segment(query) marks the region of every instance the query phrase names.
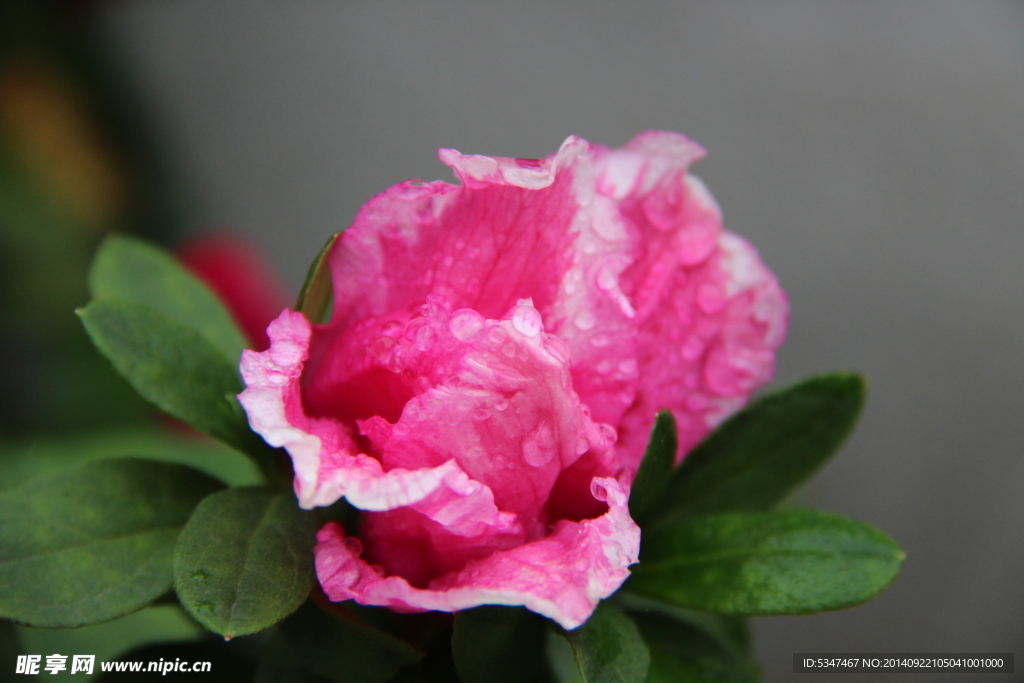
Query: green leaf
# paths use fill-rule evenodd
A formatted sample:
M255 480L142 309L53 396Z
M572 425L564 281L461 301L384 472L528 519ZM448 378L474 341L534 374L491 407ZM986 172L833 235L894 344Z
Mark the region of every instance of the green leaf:
M661 528L643 538L640 564L633 569L624 589L690 609L740 615L773 615L809 613L853 606L873 598L894 580L905 555L890 537L870 525L822 512L806 510L784 510L761 513L734 513L687 519L673 526Z
M88 462L0 493L0 615L39 627L70 627L101 622L136 611L169 590L172 582L171 560L177 535L200 500L223 485L190 467L131 458Z
M150 605L134 613L103 623L71 629L47 629L20 627L18 631L26 652L45 653L87 653L96 655L97 661L109 661L119 658L130 650L147 644L194 641L205 637L209 634L185 613L176 602L172 605ZM68 680L81 680L76 677Z
M630 516L641 525L660 509L662 501L671 481L672 470L678 447L677 429L675 419L669 410L658 412L646 450L630 492L629 505Z
M88 461L131 455L164 462L172 462L190 466L230 485L249 485L262 483L262 476L251 459L219 442L176 430L167 429L164 424L150 427L134 427L92 431L88 433L35 435L8 440L0 440L0 491L17 486L33 477L57 472L69 466Z
M405 642L356 620L340 605L331 605L334 614L330 614L308 601L299 610L280 625L280 635L291 667L300 666L313 673L340 683L382 683L391 679L402 669L423 660L424 653Z
M228 638L257 632L270 626L294 612L305 600L314 582L313 551L317 519L313 513L299 509L292 492L276 493L263 487L240 487L226 490L206 498L195 510L179 537L174 553L175 586L181 603L195 619L211 630Z
M309 321L316 323L323 322L329 308L333 292L331 273L327 261L327 257L341 233L337 232L331 236L311 264L297 301L296 310L304 314Z
M720 640L692 623L675 619L661 613L646 613L633 616L649 648L651 660L647 683L678 683L688 681L731 683L756 683L760 680L756 665L748 658L724 645Z
M488 605L456 613L451 645L456 667L463 683L538 683L551 679L544 653L547 624L544 618L523 608Z
M650 660L649 651L632 619L608 603L603 601L585 624L575 630L566 632L565 636L571 646L580 673L585 683L641 683L646 679Z
M93 302L77 311L87 331L96 346L139 394L163 411L199 430L245 452L258 453L268 448L249 428L244 413L234 396L244 388L235 369L214 346L197 332L143 304L125 301L102 300Z
M866 388L862 376L851 373L832 373L813 377L758 400L729 419L688 455L673 476L662 515L664 520L728 511L757 511L771 509L805 480L835 452L852 429L862 409Z
M105 239L98 249L89 273L89 287L94 299L128 301L147 305L172 320L193 329L219 350L233 366L237 367L241 353L249 344L218 297L184 267L169 253L155 245L131 237L114 235Z

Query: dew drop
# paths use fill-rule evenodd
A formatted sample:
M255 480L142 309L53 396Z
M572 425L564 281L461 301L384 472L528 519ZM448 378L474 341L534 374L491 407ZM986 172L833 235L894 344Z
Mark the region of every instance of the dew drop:
M542 424L523 441L523 457L527 464L533 467L542 467L551 461L556 454L556 444L550 425Z
M485 404L478 404L472 411L473 420L482 421L489 419L492 414L491 408Z
M621 372L627 375L631 375L637 372L637 361L634 359L626 359L619 362L618 366L620 371Z
M588 451L590 447L589 441L585 438L580 438L577 444L576 449L576 455L582 455Z
M588 330L594 327L596 323L596 319L593 313L588 308L578 312L574 318L574 322L577 327L582 330Z
M518 305L512 316L512 323L514 328L522 334L529 337L537 337L543 329L543 325L540 314L536 309L531 306L523 305Z
M617 276L608 268L603 268L600 272L597 278L597 285L599 289L606 292L615 289L617 282Z
M484 326L484 319L482 315L471 309L462 309L454 313L449 323L449 327L453 335L460 340L465 341L477 333Z
M611 362L607 359L603 359L596 365L596 369L599 374L606 375L610 373L612 368Z
M360 557L363 551L363 546L360 540L354 537L347 537L342 541L350 553L355 557Z
M494 409L499 412L503 412L508 408L509 404L508 399L504 397L500 397L495 401L494 405Z
M591 339L591 343L594 347L599 348L605 347L611 343L611 340L609 336L603 333L601 333L596 335Z
M393 337L399 335L402 324L396 320L390 320L381 325L381 334Z
M371 349L371 354L379 360L383 360L387 355L388 351L395 345L395 341L390 337L382 337L375 341Z
M597 425L601 436L607 445L614 444L617 440L617 430L612 425L605 423L600 423Z

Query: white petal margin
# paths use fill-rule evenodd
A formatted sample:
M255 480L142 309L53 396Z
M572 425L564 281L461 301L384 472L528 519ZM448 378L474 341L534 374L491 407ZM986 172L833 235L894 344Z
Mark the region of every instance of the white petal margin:
M513 532L520 526L514 515L499 511L494 503L493 492L486 486L469 478L453 459L437 467L412 470L396 468L385 473L376 459L354 451L352 441L341 441L343 432L336 423L304 416L298 384L307 358L312 327L302 314L286 309L267 329L272 345L264 352L244 351L240 369L247 387L239 396L252 428L272 446L285 448L292 458L295 471L295 490L301 507L308 509L332 504L344 495L354 507L369 511L385 511L408 506L463 535L472 536L486 531Z
M388 607L397 611L414 612L432 610L451 612L486 604L522 606L552 619L568 630L584 624L599 602L614 593L629 575L628 567L639 559L640 529L628 515L628 494L619 482L611 478L594 478L592 485L592 494L608 503L609 511L595 519L559 522L548 537L470 563L463 569L435 579L427 588L415 588L400 576L383 576L379 567L374 567L358 557L358 544L345 544L344 530L337 523L329 523L319 533L315 552L318 577L329 598L334 601L353 599L362 604Z

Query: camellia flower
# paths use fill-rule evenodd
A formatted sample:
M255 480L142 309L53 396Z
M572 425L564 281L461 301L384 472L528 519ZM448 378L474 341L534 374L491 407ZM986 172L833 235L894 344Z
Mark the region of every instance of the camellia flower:
M680 430L680 457L772 375L775 350L784 338L788 307L782 292L749 243L722 230L719 209L702 183L686 171L704 150L679 134L649 131L616 151L571 136L557 153L539 161L466 155L441 149L440 159L453 168L462 184L405 182L367 202L327 256L334 283L333 315L327 324L311 324L303 315L286 309L269 327L270 349L243 355L242 370L248 388L239 396L252 426L272 445L285 447L294 461L296 490L302 507L327 506L343 496L362 513L358 531L330 522L319 532L315 567L328 597L408 611L454 611L484 604L522 605L575 629L621 585L638 556L640 531L627 512L628 493L657 410L672 409Z

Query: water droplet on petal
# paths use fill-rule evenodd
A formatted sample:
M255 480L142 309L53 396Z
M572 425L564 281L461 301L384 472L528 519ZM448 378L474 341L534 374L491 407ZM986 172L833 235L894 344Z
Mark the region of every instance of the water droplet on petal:
M631 375L637 372L637 361L634 359L626 359L621 361L618 366L620 371L627 375Z
M585 438L580 438L577 444L576 451L576 455L581 455L585 453L589 450L590 446L589 441Z
M529 337L536 337L543 329L543 325L540 314L536 309L531 306L523 305L518 305L515 310L512 316L512 323L514 328L522 334Z
M609 336L603 333L601 333L594 336L591 340L591 344L595 347L599 348L604 347L611 343L611 340Z
M495 401L494 405L494 409L499 412L503 412L508 408L509 404L508 399L504 397L500 397Z
M462 309L454 313L449 323L449 327L453 335L460 340L465 341L477 333L484 325L484 317L473 309Z
M490 418L492 414L491 408L486 404L479 404L472 410L472 416L474 420L481 421L486 420Z
M363 551L363 546L360 540L354 537L346 537L343 542L349 552L355 557L360 557Z
M612 425L605 423L599 423L597 426L602 438L606 443L608 445L614 444L617 440L617 430Z
M556 443L550 426L545 423L540 426L523 441L523 458L528 465L535 467L544 466L552 460L556 454Z
M577 327L582 330L588 330L594 327L596 323L596 319L592 311L585 309L577 313L574 318L574 322Z

